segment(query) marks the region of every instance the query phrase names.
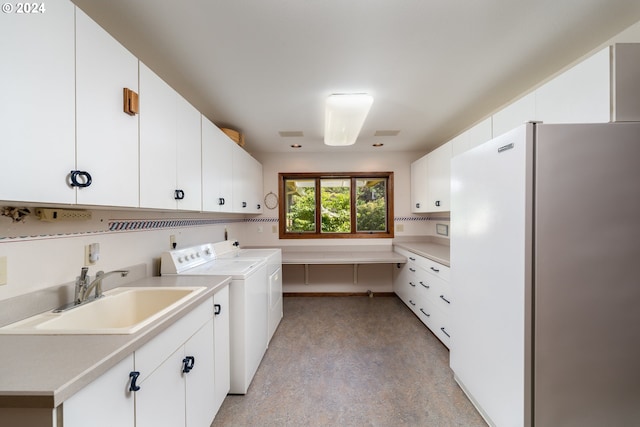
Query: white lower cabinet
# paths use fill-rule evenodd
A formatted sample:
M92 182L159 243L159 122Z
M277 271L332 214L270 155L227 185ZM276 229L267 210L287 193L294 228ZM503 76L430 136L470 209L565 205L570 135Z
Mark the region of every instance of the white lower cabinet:
M159 335L144 345L63 403L63 422L65 427L86 426L130 426L140 427L165 425L175 427L183 426L202 427L210 425L229 390L229 295L228 286L224 286L216 294L170 326Z
M130 380L129 375L134 369L134 356L131 354L109 370L63 403L63 423L65 427L85 426L90 425L94 427L135 427L135 410L133 393L129 391Z
M407 264L398 264L395 269L393 288L395 292L400 298L433 333L448 347L451 333L450 326L450 314L451 294L449 284L449 267L445 266L401 248L395 248L394 251L407 257Z
M215 311L214 330L214 368L215 386L213 402L214 414L218 411L230 390L230 315L229 292L229 287L226 286L214 295L214 307Z

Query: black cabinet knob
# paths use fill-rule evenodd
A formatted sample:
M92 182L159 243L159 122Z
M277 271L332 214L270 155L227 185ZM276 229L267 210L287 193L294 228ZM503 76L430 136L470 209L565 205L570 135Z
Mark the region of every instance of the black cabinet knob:
M140 390L140 386L137 385L136 382L139 376L140 376L140 372L137 371L133 371L129 373L130 383L129 391L131 391L135 392Z
M184 373L188 373L193 369L195 362L195 358L192 356L188 356L183 359L182 364L183 362L183 367L182 372Z
M70 173L69 178L70 180L69 185L73 187L85 188L90 186L92 182L92 177L87 171L73 170Z

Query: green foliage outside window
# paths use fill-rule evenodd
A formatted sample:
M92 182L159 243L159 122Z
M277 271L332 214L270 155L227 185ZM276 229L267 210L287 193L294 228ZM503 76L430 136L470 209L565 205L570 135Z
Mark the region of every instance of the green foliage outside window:
M301 237L306 234L342 237L346 234L367 234L385 236L389 235L389 208L388 203L390 179L388 175L380 173L372 176L361 174L342 176L327 176L303 174L299 177L286 176L282 182L281 192L284 207L283 213L286 219L284 233L294 233ZM321 224L316 224L317 219ZM355 224L351 223L355 218Z

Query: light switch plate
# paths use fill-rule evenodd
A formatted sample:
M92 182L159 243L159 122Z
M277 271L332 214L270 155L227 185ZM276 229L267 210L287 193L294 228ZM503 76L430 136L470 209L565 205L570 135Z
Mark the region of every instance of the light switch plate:
M5 285L7 285L7 258L7 256L0 257L0 286Z

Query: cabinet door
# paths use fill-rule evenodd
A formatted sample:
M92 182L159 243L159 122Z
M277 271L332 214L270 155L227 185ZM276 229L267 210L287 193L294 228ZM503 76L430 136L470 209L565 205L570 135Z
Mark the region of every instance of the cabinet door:
M188 102L178 94L176 94L176 107L177 133L176 137L177 189L183 192L184 198L177 201L177 208L183 210L202 211L201 133L201 114Z
M535 91L536 103L536 119L548 123L605 123L610 121L610 64L609 49L606 48L553 79Z
M250 180L251 168L250 156L241 147L236 144L232 148L232 174L233 178L232 182L233 192L233 212L242 213L249 213L250 209L249 205L250 203L249 184Z
M77 158L76 169L91 173L93 183L88 187L77 190L77 203L97 205L138 207L138 116L131 116L123 112L123 88L128 88L138 93L138 60L82 11L76 7L76 127L77 137L76 152Z
M232 153L235 143L231 140L216 126L210 121L206 117L202 116L202 210L209 212L230 212L233 210L232 187Z
M140 207L172 209L176 209L176 201L174 195L176 188L177 164L176 159L176 92L158 76L144 64L140 62Z
M536 119L535 106L536 100L535 93L532 92L509 105L492 116L492 135L497 136L501 135L525 123Z
M190 427L199 426L209 426L215 416L217 409L214 404L215 400L214 348L214 322L210 320L192 337L185 344L185 357L194 357L193 370L183 374L186 384L186 425Z
M254 158L248 155L247 163L248 173L247 189L246 190L248 202L248 208L249 213L261 213L263 209L263 172L262 165Z
M152 427L163 426L182 427L186 426L185 417L185 382L182 376L182 362L185 356L184 345L173 353L139 384L140 388L135 394L135 427Z
M452 152L450 143L446 143L427 155L427 196L428 212L441 212L450 210L450 164Z
M218 411L230 389L230 323L229 287L226 286L214 295L214 304L220 307L218 313L214 318L214 328L215 376L215 392L213 408Z
M423 212L427 212L427 156L422 157L411 164L411 212L418 213Z
M0 90L3 100L0 104L0 137L3 161L0 170L0 200L9 200L66 204L75 202L75 192L66 185L65 180L70 171L75 169L75 108L74 7L71 2L61 1L54 4L47 3L46 13L30 15L0 14L0 50L2 57L0 64Z
M489 117L456 137L450 141L452 144L452 158L479 145L492 139L492 118Z
M63 403L63 423L65 427L84 427L90 425L96 427L134 427L134 395L129 390L130 381L129 374L134 368L133 353L126 358L77 393L72 396Z

